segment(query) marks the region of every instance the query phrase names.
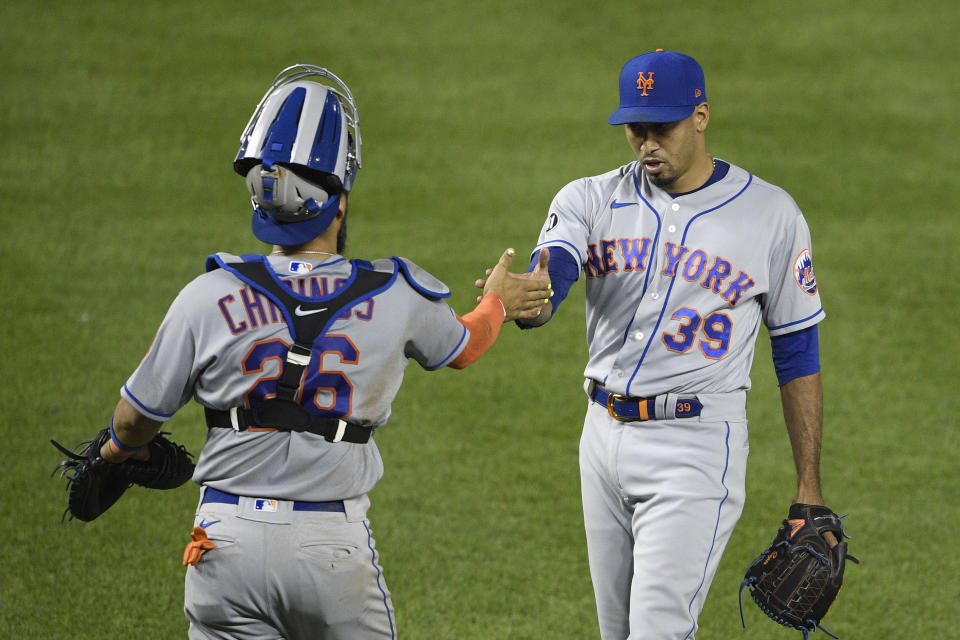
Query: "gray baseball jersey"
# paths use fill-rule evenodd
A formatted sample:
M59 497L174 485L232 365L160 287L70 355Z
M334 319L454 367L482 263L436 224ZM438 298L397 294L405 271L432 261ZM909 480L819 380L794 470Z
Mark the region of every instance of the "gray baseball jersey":
M656 407L665 414L647 422L620 421L598 402L589 402L580 444L580 474L587 544L602 638L694 638L699 614L723 552L743 508L748 441L745 401L757 333L764 322L772 336L802 329L824 319L813 271L808 228L796 204L784 191L731 164L725 176L693 192L672 197L652 184L636 161L602 175L577 180L563 187L552 203L537 246L570 252L585 276L588 361L584 376L603 384L607 392L636 397L657 396ZM696 397L700 410L680 417L680 394Z
M602 175L580 179L565 186L553 200L537 246L567 251L576 259L586 277L586 316L589 359L584 376L601 382L612 392L636 397L668 393L721 393L749 389L755 341L762 320L772 336L798 330L820 322L824 316L813 272L809 230L797 205L786 192L733 165L722 180L692 193L674 197L651 185L636 161Z
M203 406L222 410L237 406L253 406L275 392L280 365L292 340L281 312L266 298L221 268L195 278L180 292L167 313L148 353L121 390L122 396L148 418L165 422L192 397ZM379 260L373 263L376 270L400 272L388 289L344 313L314 345L312 363L305 376L300 403L313 413L332 411L362 425L377 427L386 423L409 358L429 370L445 366L462 351L470 335L441 297L449 294L443 285L408 261ZM292 432L211 430L198 461L193 481L231 494L306 501L327 501L362 496L376 484L383 472L381 457L372 439L367 444L330 443L315 435ZM269 257L269 266L297 293L315 298L333 292L351 273L351 263L337 255L325 261ZM219 254L226 263L239 260L234 256Z

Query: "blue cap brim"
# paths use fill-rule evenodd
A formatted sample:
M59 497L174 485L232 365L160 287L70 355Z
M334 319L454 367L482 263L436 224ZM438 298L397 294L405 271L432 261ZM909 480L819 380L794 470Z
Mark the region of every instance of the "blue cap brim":
M644 107L621 107L614 111L607 121L612 125L618 125L639 122L644 123L648 122L655 123L675 122L685 120L694 112L696 105L686 105L673 107L658 106Z

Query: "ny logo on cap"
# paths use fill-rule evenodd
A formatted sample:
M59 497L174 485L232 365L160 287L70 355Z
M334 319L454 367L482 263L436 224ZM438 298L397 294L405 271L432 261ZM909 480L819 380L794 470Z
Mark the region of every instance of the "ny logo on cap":
M642 91L641 96L645 97L648 96L647 90L653 90L654 80L654 72L648 72L648 77L644 77L644 72L638 72L637 87L638 90Z

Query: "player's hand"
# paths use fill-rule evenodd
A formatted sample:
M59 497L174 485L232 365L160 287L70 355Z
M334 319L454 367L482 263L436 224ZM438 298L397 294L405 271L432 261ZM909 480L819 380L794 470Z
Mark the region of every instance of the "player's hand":
M797 503L824 506L824 501L818 488L812 488L800 487L792 502ZM827 542L831 549L837 545L840 541L831 531L823 531L822 536Z
M546 276L549 289L549 274L547 270L549 259L549 249L545 248L538 253L538 263L531 272L522 274L510 274L517 278L534 277L541 278ZM494 269L488 267L485 271L486 278L480 278L475 281L475 287L481 289L485 288L487 281ZM482 296L477 296L477 303L481 300ZM506 251L513 251L511 248ZM550 289L551 293L552 296L552 289Z
M513 249L506 249L495 267L486 270L487 278L477 280L476 285L483 289L484 293L494 292L501 296L506 314L505 321L535 318L540 314L543 307L549 300L552 292L547 266L550 255L546 249L541 251L539 261L533 271L521 274L510 273L508 269L513 260L515 253Z

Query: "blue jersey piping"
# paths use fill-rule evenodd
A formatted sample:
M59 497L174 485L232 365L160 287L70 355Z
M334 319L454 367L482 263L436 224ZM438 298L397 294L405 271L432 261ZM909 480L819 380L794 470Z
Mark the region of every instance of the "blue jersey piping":
M657 246L662 226L662 220L657 211L642 195L637 174L639 163L636 164L632 172L632 177L635 190L638 197L655 216L657 220L657 230L654 236L652 247L655 250ZM644 282L640 297L642 299L647 290L650 272L650 269L646 269L644 275ZM631 318L621 338L621 346L625 342L630 331L636 314ZM607 381L605 377L604 383Z
M771 330L775 330L791 326L805 322L823 313L823 309L822 307L814 313L804 318L795 321L772 327L768 327L768 331Z
M729 468L730 454L730 422L725 422L726 427L725 446L725 463L723 472L721 478L721 484L725 490L724 495L719 504L717 510L717 518L715 523L712 541L705 562L703 574L699 585L688 603L688 613L692 621L692 625L688 633L684 636L684 640L690 637L695 632L697 623L696 618L692 611L693 604L697 597L705 582L710 560L714 550L721 517L722 509L729 496L729 489L725 483L726 474Z
M161 417L165 419L170 419L174 414L167 414L157 411L155 411L149 408L134 395L126 384L124 384L123 389L127 394L136 404L142 410L141 413L145 412L155 416Z
M390 628L391 638L396 639L396 632L393 619L388 601L388 597L384 586L382 583L382 572L377 561L377 553L373 546L372 535L367 521L364 521L364 527L367 533L368 539L368 548L372 554L371 563L376 571L377 577L377 586L382 596L382 600L384 604Z
M662 322L674 285L676 282L676 277L672 277L671 281L656 323L651 332L643 352L626 386L626 394L630 396L630 388L645 358ZM686 237L692 224L700 217L713 212L725 206L739 197L747 190L752 183L753 175L749 174L748 180L741 190L725 201L716 206L701 212L694 216L686 225L681 241L681 245L685 244ZM632 323L632 318L630 324L624 335L624 341ZM656 238L654 242L654 248L658 247Z
M577 260L581 267L582 272L582 268L583 258L575 245L568 241L559 239L542 242L536 245L531 253L531 257L538 252L541 248L559 244L568 246L571 250L571 252L577 256Z
M447 365L449 361L453 356L453 354L457 352L463 344L467 337L467 327L461 323L462 329L461 338L455 347L436 365L429 367L425 367L425 370L432 371L439 369Z

